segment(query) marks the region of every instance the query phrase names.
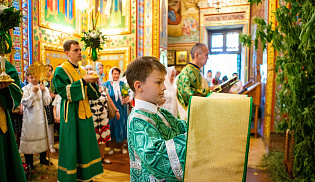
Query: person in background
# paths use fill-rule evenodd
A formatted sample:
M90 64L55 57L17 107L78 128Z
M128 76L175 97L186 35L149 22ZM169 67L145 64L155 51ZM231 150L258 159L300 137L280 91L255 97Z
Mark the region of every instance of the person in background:
M93 71L93 67L90 65L86 65L84 68L88 74L90 71Z
M219 71L217 71L215 75L215 77L213 81L213 85L220 85L222 82L222 80L220 80L221 72Z
M17 71L13 65L9 62L5 60L5 70L6 74L10 76L14 81L12 82L4 82L0 83L0 182L27 182L26 178L22 164L21 158L19 153L14 135L13 129L9 115L9 111L19 106L23 94L20 86L20 82Z
M201 43L197 43L191 48L191 53L192 61L185 66L181 71L176 82L177 88L178 111L180 119L187 120L188 112L188 108L189 100L191 96L200 96L205 97L209 94L210 90L207 82L205 78L201 75L200 70L207 62L209 51L205 44Z
M208 70L207 74L207 78L206 79L209 87L212 87L213 85L212 71L210 70Z
M44 113L44 106L50 105L51 99L50 94L48 89L42 84L38 84L39 79L32 75L29 70L26 74L29 78L29 84L23 87L23 95L21 103L24 107L23 116L23 121L21 137L20 146L20 153L24 154L27 165L30 170L34 170L35 168L33 164L33 154L40 153L40 164L49 165L49 162L46 158L46 150L48 149L46 137L47 137L46 133L46 119Z
M234 94L240 93L243 89L242 83L239 79L238 82L233 85L230 89L229 93L233 93ZM233 77L237 77L238 79L238 74L237 73L233 73L232 75Z
M101 86L106 80L105 79L104 68L103 64L99 62L98 65L98 72L97 73L99 77L99 82Z
M53 153L55 153L56 152L54 148L53 149L54 141L54 119L52 102L54 101L55 95L55 90L51 81L53 74L53 67L49 64L45 64L47 65L49 69L46 73L46 80L43 82L45 87L47 87L50 93L50 96L52 99L51 103L47 106L45 106L46 115L48 123L48 136L50 152Z
M124 98L122 96L121 89L125 86L124 82L120 81L119 80L120 75L121 71L117 67L113 67L109 72L109 81L108 81L102 84L108 89L109 96L115 105L118 110L120 117L119 119L115 118L109 120L110 130L111 136L110 149L109 153L110 155L114 154L114 145L118 143L120 143L120 147L123 154L127 154L127 150L124 148L124 144L127 138L127 130L126 126L127 116L127 106L126 104L129 100L129 96L128 96Z
M61 98L59 94L57 94L56 93L55 98L52 104L53 106L53 111L54 119L55 123L60 123L60 110Z
M229 77L225 76L222 78L222 82L224 82L228 80L228 78Z
M176 73L175 66L171 66L173 67L168 67L166 71L167 71L166 75L165 76L165 80L164 82L166 89L164 92L164 97L165 101L163 105L160 107L162 107L170 112L175 116L173 117L177 117L177 102L176 95L177 89L176 85L174 81Z
M21 82L21 88L22 88L28 84L28 76L26 76L26 74L28 67L25 71L25 78L24 82Z
M109 164L112 162L110 160L105 158L105 147L107 142L111 140L109 121L108 109L109 105L110 104L112 108L114 108L116 116L117 121L118 120L120 119L120 115L118 110L115 106L109 95L106 87L102 86L101 85L100 90L101 96L96 100L89 100L91 108L91 110L93 114L93 118L95 130L101 157L102 159L102 163Z

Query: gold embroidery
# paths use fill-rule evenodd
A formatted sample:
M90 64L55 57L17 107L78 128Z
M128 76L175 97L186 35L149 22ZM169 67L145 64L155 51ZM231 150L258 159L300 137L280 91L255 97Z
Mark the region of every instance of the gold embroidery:
M11 84L15 86L19 89L19 90L22 95L23 95L23 92L19 86L14 83Z
M99 95L98 94L94 87L92 85L89 87L91 87L94 92L95 92L97 96L101 96Z
M72 102L70 89L71 85L72 84L68 84L66 87L67 100L71 102Z
M67 118L69 117L68 114L69 114L68 111L69 106L69 102L66 101L67 105L66 106L67 110L66 108L66 114L65 123L67 123Z
M66 168L59 166L58 167L59 169L66 172L68 174L73 174L77 173L77 169L71 170L67 170Z
M7 127L7 123L6 118L5 109L1 106L1 102L0 104L0 128L4 134L5 133L6 133L8 129Z
M93 160L90 162L86 164L77 164L77 167L83 168L87 168L96 163L101 161L101 158L99 158L94 160Z

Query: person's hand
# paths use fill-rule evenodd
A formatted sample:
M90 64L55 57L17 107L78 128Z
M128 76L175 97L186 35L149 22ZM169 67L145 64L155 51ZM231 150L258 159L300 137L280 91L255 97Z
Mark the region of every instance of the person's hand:
M122 99L122 104L125 104L128 100L129 102L129 96L125 97Z
M55 96L55 94L54 93L50 93L51 98L54 98Z
M33 85L32 91L35 93L38 93L36 92L40 89L39 88L37 85Z
M45 91L45 86L42 84L40 84L39 87L42 91Z
M115 112L117 120L121 119L120 118L120 116L119 111L117 111Z
M7 87L11 85L11 82L0 82L0 89L2 89Z
M20 114L23 114L23 105L21 103L20 108Z
M94 83L98 82L99 78L97 77L92 77L90 76L94 73L90 73L86 75L83 77L83 78L86 83Z
M55 118L55 123L60 123L60 117L55 117L54 120Z

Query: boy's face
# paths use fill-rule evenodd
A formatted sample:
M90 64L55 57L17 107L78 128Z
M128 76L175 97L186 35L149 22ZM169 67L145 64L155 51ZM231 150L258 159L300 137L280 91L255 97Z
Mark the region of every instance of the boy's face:
M164 96L164 91L166 88L164 84L165 76L166 75L157 70L153 70L153 72L147 78L145 83L141 83L140 88L139 90L141 94L141 98L145 101L155 104L158 104L162 102L163 94Z
M38 83L38 79L32 75L29 75L28 78L28 82L29 82L34 85L37 85Z

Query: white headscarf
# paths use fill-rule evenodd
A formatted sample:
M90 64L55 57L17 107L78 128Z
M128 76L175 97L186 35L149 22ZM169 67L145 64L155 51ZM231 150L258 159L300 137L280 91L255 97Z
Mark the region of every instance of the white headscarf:
M166 89L164 92L164 97L166 100L162 107L169 111L176 117L177 117L177 106L176 95L177 89L175 81L175 78L171 84L170 79L172 72L175 72L175 76L176 75L176 71L174 66L167 68L167 73L165 76L165 80L164 82Z
M117 102L119 98L122 102L121 93L119 82L120 82L119 79L116 81L113 80L113 78L112 73L114 68L118 68L116 67L114 67L110 69L109 74L109 81L113 83L112 84L115 96L115 101Z

